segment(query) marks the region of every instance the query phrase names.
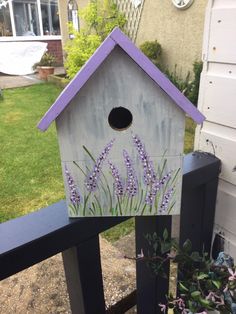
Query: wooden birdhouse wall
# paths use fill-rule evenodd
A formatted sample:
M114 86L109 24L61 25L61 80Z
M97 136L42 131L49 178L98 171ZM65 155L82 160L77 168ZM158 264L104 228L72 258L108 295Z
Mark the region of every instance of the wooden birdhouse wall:
M115 164L123 178L127 178L127 170L124 162L123 149L127 151L133 161L133 166L137 174L139 185L139 196L143 203L148 189L144 186L142 165L136 148L133 142L132 136L138 135L155 167L159 179L171 172L170 184L178 170L178 174L173 184L174 188L168 209L173 206L169 214L178 214L180 210L183 144L184 140L185 114L174 102L120 47L116 47L84 85L56 120L62 164L68 204L70 203L70 191L68 187L68 178L65 172L65 166L73 178L80 191L84 202L89 194L86 190L85 183L85 174L88 175L92 170L94 163L89 155L83 147L84 145L96 160L103 149L114 138L114 143L104 164L102 169L106 177L107 183L110 188L114 205L116 196L113 190L114 181L109 169L108 160ZM111 211L109 197L101 186L95 194L103 211L102 215L138 215L143 214L148 215L161 214L160 209L148 206L143 210L135 211L123 208L120 212L117 205ZM132 116L132 122L129 127L118 130L113 126L118 122L116 117L112 122L113 127L109 124L108 118L113 108L127 108ZM90 209L80 209L79 215L101 215L93 208L99 205L96 199L88 201L87 205ZM159 194L159 207L167 193L170 186L166 185ZM138 205L138 195L133 201ZM166 159L166 167L160 171ZM74 162L78 164L82 171L76 166ZM141 190L144 195L140 196ZM92 192L89 196L90 200Z

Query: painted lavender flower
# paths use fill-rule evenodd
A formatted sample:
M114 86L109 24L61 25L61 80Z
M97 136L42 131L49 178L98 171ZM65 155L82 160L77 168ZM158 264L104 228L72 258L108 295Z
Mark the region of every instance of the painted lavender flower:
M137 135L133 135L133 141L136 148L138 152L144 171L144 176L143 174L144 182L146 185L150 185L156 181L156 175L154 170L153 163L148 155L146 151L145 146Z
M150 190L148 191L145 199L145 203L151 206L152 206L156 197L157 193L165 184L170 178L171 176L171 172L170 172L161 179L159 180L158 181L157 176L154 170L153 162L151 161L149 156L146 151L145 146L137 135L133 135L133 141L136 148L138 152L144 171L144 183L148 186L150 186Z
M65 172L68 185L70 194L70 200L73 206L76 208L82 203L82 198L77 187L76 186L74 182L74 180L67 168L65 165Z
M124 188L121 177L120 176L119 171L115 165L110 161L108 161L111 172L114 179L114 186L115 194L118 196L123 196L124 194Z
M145 200L146 204L151 205L153 205L153 203L157 194L157 193L168 181L171 177L171 172L167 173L162 179L158 180L157 179L152 183L151 187L151 191L148 192Z
M102 166L110 151L113 145L114 141L114 139L107 144L99 156L93 168L93 169L87 177L85 181L85 185L87 189L89 192L93 192L97 189L99 177L100 177L101 173Z
M126 150L123 150L123 154L126 167L127 171L127 176L126 191L129 197L133 197L137 194L138 190L138 182L137 177L135 171L133 167L133 163L131 159Z
M160 213L166 213L167 210L169 205L170 200L174 191L174 189L172 188L170 189L164 194L161 205L160 206Z

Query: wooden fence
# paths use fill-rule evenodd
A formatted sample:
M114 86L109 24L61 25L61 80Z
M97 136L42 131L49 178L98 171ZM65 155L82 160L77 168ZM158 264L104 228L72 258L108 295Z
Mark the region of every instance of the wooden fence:
M18 272L44 260L62 251L66 278L72 313L77 314L84 314L125 313L132 305L137 304L137 313L142 314L149 314L160 313L158 303L165 302L165 296L168 292L168 281L153 275L150 269L143 263L137 262L136 271L137 290L129 298L130 302L120 302L111 309L106 310L105 306L99 244L99 233L104 231L130 218L126 217L79 218L75 219L68 219L65 201L62 201L24 216L0 224L0 281ZM195 152L185 156L182 195L182 207L180 223L180 242L184 242L188 237L192 242L194 250L201 250L203 246L209 253L211 246L218 178L220 167L220 160L212 155L201 152ZM144 238L144 234L155 232L161 236L165 227L171 232L172 216L159 216L157 217L135 217L136 252L140 253L141 248L147 250L147 244Z

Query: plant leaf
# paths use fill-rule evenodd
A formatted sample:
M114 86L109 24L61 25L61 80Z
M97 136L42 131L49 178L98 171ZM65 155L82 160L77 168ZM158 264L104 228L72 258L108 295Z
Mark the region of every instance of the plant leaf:
M197 277L198 280L202 280L210 277L209 276L209 275L204 273L200 273Z
M199 252L192 252L191 254L191 258L195 261L197 262L201 260L201 258Z
M165 228L163 232L163 240L166 241L167 240L169 235L168 234L168 230Z
M201 292L197 290L198 291L194 291L191 293L191 297L195 300L198 300L200 298L201 294Z
M206 299L200 298L199 300L202 305L208 308L209 306L210 308L211 302L210 301Z
M216 280L212 280L212 282L217 289L220 289L221 285L221 282Z
M190 240L188 239L184 242L183 246L183 250L188 253L191 252L192 246L192 244Z
M187 287L185 287L180 281L179 283L179 287L181 291L183 291L188 292L189 291Z

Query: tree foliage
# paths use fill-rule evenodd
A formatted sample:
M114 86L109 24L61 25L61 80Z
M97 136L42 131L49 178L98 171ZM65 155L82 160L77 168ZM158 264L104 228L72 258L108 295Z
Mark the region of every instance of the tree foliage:
M115 3L111 0L93 0L82 10L81 10L79 14L83 21L83 28L79 31L75 31L71 25L69 25L69 32L74 34L74 39L68 42L65 48L67 55L65 65L67 72L68 78L73 78L78 71L94 52L102 42L112 30L113 28L117 26L123 29L126 22L124 15L120 13Z

